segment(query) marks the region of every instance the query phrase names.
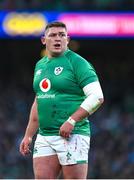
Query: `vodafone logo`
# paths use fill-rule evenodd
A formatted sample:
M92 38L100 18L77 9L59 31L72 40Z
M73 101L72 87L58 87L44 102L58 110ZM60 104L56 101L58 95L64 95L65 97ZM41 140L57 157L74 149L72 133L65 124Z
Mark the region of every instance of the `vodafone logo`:
M49 91L51 87L51 83L49 79L45 78L40 82L40 84L39 85L41 90L44 92L45 92Z

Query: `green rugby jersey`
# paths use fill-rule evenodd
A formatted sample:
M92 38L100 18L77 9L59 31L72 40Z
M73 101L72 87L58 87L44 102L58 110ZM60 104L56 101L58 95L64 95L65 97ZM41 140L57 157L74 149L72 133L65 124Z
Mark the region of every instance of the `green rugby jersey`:
M60 127L80 106L86 97L83 92L82 88L91 82L98 81L98 78L94 69L91 64L87 62L84 58L72 51L68 49L61 56L52 58L44 57L39 61L37 63L35 67L33 86L35 91L37 100L37 104L39 123L39 133L44 136L59 135L59 131ZM72 133L77 134L90 135L90 126L89 122L87 118L86 118L81 121L76 123L75 127Z

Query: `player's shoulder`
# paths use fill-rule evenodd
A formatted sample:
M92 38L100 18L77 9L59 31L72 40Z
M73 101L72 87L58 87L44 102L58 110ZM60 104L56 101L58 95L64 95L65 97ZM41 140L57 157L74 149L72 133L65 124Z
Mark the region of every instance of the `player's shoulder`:
M70 61L71 63L76 65L83 64L83 65L87 64L87 65L92 67L92 64L86 59L77 53L69 49L65 55Z
M36 62L36 66L40 66L41 65L45 62L47 61L47 56L45 56L43 57Z
M84 58L75 52L69 49L68 49L65 54L66 57L69 58L73 58L73 60L78 59L84 59Z

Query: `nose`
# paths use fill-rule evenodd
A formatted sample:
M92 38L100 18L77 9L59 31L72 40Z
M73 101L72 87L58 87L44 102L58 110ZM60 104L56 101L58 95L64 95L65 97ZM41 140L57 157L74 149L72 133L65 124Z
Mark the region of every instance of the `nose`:
M61 39L61 35L60 34L56 34L55 39L56 41L60 41Z
M58 34L55 39L56 41L60 41L61 39L61 38Z

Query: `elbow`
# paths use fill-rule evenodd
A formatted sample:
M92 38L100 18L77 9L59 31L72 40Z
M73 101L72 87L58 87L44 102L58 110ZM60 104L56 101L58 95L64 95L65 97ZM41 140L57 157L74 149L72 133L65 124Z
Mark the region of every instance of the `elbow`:
M36 117L34 117L33 120L33 122L38 122L38 118Z
M102 104L104 103L104 98L100 98L99 100L101 105Z

